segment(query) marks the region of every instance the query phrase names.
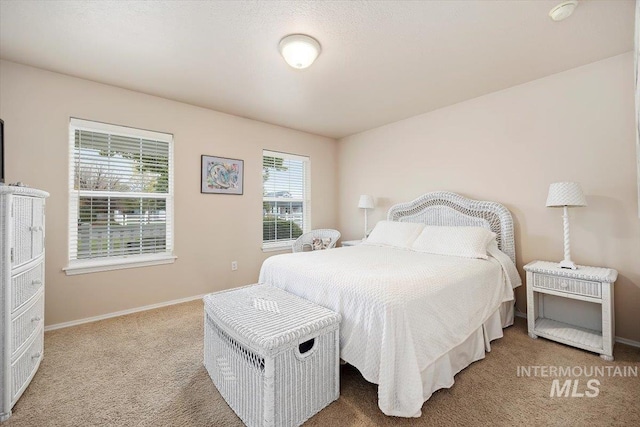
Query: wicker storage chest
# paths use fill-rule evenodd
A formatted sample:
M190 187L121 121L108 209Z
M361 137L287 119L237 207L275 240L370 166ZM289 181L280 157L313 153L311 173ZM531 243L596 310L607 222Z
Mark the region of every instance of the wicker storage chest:
M266 285L253 285L245 287L211 294L204 297L204 364L216 387L230 406L247 426L298 426L339 397L339 314L317 305L277 288Z

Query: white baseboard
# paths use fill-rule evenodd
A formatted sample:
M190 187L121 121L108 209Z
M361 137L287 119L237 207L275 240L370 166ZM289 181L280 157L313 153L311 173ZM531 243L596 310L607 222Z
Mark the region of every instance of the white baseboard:
M638 341L633 340L616 336L615 339L616 342L619 343L628 345L634 347L640 348L640 342Z
M615 338L615 342L635 347L640 348L640 342L638 341L633 340L616 336ZM526 313L523 313L516 310L515 315L516 317L520 317L526 319L527 317Z
M65 328L106 319L130 314L154 309L168 306L187 302L203 298L207 293L195 296L149 305L121 311L106 314L82 319L45 326L44 330L48 331ZM614 341L634 347L640 348L640 342L638 341L620 337L616 337ZM515 316L526 319L527 315L515 309Z
M206 294L202 294L194 296L158 303L121 311L109 313L102 315L61 323L45 326L44 330L47 331L70 327L78 325L102 320L106 319L130 314L150 310L168 306L187 302L203 298Z

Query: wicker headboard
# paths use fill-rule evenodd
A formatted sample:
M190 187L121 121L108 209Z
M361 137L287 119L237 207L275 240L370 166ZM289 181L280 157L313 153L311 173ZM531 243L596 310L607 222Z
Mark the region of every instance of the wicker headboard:
M417 222L429 225L444 226L478 226L487 228L496 233L498 246L504 253L508 255L515 264L515 248L513 222L511 214L508 209L499 203L493 202L472 200L451 192L440 191L428 193L410 202L398 204L391 207L386 218L391 221L410 222Z

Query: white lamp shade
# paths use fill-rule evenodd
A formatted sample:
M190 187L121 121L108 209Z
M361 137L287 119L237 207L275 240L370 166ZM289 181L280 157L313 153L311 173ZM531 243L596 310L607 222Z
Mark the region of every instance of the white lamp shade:
M586 198L579 183L571 182L559 182L550 184L546 207L562 207L567 206L576 207L587 206Z
M320 45L317 40L309 36L301 34L294 34L285 37L281 40L279 46L281 54L287 63L292 67L298 69L303 69L309 67L316 59L319 55L321 50Z
M358 208L367 209L373 209L374 207L374 201L372 196L368 195L361 195L359 200L358 207Z

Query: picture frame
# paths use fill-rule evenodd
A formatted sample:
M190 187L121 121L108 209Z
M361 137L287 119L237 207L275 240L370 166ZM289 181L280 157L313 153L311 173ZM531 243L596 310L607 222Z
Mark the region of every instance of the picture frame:
M636 148L637 187L638 195L638 216L640 219L640 2L636 2L635 19L634 50L635 82L635 126Z
M243 195L243 189L244 161L240 159L236 159L205 155L201 155L201 193L206 194L216 194Z
M0 119L0 184L4 183L5 178L4 161L4 123L2 119Z

